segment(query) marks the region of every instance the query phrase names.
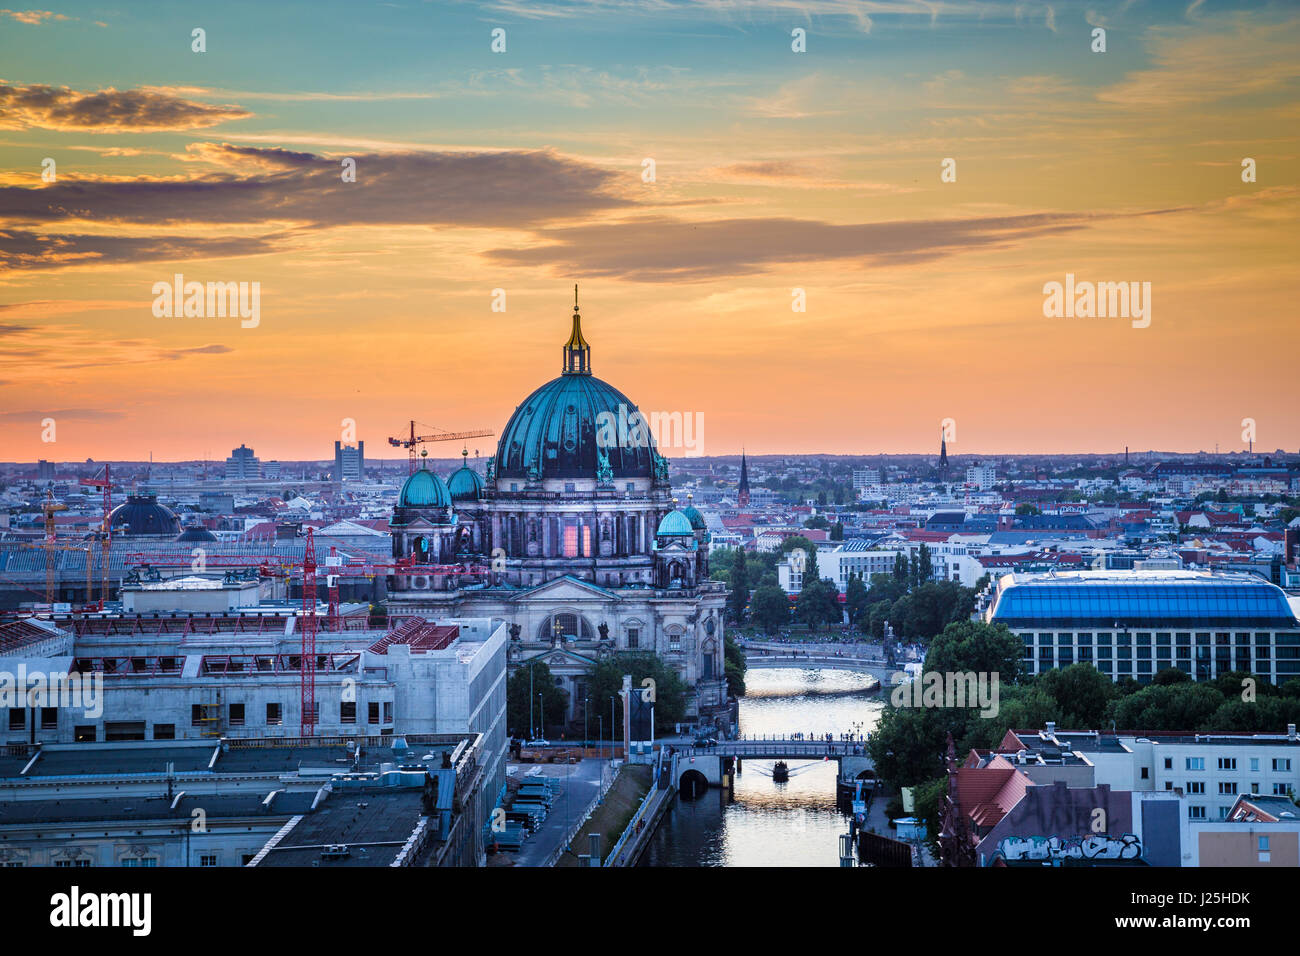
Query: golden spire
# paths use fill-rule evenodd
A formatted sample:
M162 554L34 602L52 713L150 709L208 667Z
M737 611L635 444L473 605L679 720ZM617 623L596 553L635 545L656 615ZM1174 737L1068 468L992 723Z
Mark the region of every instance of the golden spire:
M570 338L564 348L564 374L591 374L590 359L590 347L582 335L578 299L578 287L575 282L575 301L571 334Z

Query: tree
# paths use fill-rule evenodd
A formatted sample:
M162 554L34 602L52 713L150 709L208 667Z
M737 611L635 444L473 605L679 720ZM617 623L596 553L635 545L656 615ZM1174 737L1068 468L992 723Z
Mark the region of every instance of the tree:
M745 652L728 633L724 638L724 667L728 688L728 693L731 698L736 699L745 696L746 688L744 678L747 668L747 662Z
M807 624L811 631L816 631L821 625L835 623L843 619L838 604L838 590L832 581L824 580L813 580L804 584L799 595L796 610L796 617L802 623Z
M543 733L546 726L555 727L564 724L569 694L556 684L556 679L543 660L535 659L516 668L507 680L507 725L511 734L515 736L524 736L530 732ZM543 695L539 707L537 694Z
M851 573L846 584L845 605L850 624L856 624L868 607L868 591L859 574Z
M648 651L627 651L614 654L598 662L591 672L589 690L593 708L609 707L611 697L617 697L622 689L624 675L631 675L633 692L641 694L644 680L653 680L655 725L656 732L665 732L684 719L687 687L677 672L655 653ZM615 733L622 732L622 698L615 702Z
M931 711L917 708L889 708L883 713L876 729L868 738L867 747L877 774L886 784L894 788L906 787L941 776L944 768L945 731Z
M1203 727L1225 702L1223 694L1216 688L1207 684L1190 682L1143 687L1117 700L1112 707L1112 720L1117 728L1138 731L1164 731L1198 729Z
M731 569L730 592L727 599L728 611L733 621L739 624L743 623L745 608L749 601L749 583L747 557L744 548L738 548L735 552L733 563Z
M1058 704L1057 722L1066 727L1096 728L1101 726L1110 703L1116 695L1115 683L1090 664L1076 663L1063 668L1048 670L1037 678L1038 686Z
M842 522L837 521L830 527L829 540L834 541L842 541L844 538L844 526Z
M1034 516L1041 515L1041 510L1036 506L1030 503L1022 503L1015 508L1015 515Z
M1025 646L1022 639L1013 634L1002 624L995 625L967 620L948 624L941 633L934 638L926 657L925 670L946 673L974 672L978 674L997 675L1000 685L1014 684L1019 676Z
M822 530L830 528L830 524L827 518L822 515L816 515L805 520L802 527L809 529L818 529Z
M751 613L753 621L768 634L774 633L777 629L790 623L789 601L787 595L780 587L765 585L756 589L751 600Z
M951 580L927 583L900 597L893 605L891 622L899 632L921 640L929 640L942 631L950 623L969 620L974 604L974 592Z
M905 585L910 581L909 562L906 554L900 551L896 556L893 571L893 577Z
M920 546L917 557L913 563L912 574L912 587L919 587L929 582L933 574L933 564L930 550L924 542Z

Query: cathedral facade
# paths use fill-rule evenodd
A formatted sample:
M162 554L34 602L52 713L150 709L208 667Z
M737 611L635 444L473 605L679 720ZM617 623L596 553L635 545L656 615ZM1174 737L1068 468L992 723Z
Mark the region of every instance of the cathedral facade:
M592 736L598 714L609 713L610 701L587 701L587 675L601 658L623 651L654 651L681 676L688 688L687 718L710 726L726 721L728 712L723 651L725 587L709 579L709 533L695 508L679 509L672 495L667 465L630 399L591 372L591 349L583 337L576 296L571 333L563 348L563 372L524 399L507 423L483 476L466 464L444 479L423 466L404 483L390 523L395 560L450 569L438 574L397 574L389 581L389 617L487 616L509 624L511 668L542 659L569 697L569 720L581 720L589 708Z

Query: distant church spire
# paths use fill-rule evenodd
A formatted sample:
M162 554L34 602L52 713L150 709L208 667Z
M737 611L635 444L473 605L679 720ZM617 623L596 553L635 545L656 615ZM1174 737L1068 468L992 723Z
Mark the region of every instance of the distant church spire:
M940 470L946 470L949 466L946 445L946 436L941 428L941 448L938 466Z
M563 350L564 360L564 374L591 374L590 355L590 346L582 336L578 300L578 287L575 283L575 301L573 315L571 335Z
M750 488L745 454L742 448L742 458L738 490L737 502L739 506L748 506L750 501Z

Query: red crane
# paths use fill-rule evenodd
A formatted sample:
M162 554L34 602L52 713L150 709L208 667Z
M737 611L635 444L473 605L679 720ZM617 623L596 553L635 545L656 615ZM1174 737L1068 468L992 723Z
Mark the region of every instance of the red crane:
M316 561L312 528L308 526L306 530L306 539L303 563L303 612L301 620L301 717L300 737L314 736L316 720L315 681L316 659Z
M112 503L110 464L104 463L104 479L80 479L79 484L83 486L98 487L102 489L102 499L103 515L100 542L102 573L99 610L103 610L108 591L109 573L109 558L111 553L112 535L111 521ZM88 592L86 599L88 604L91 598ZM88 550L88 562L91 556Z
M414 474L416 470L417 452L417 446L427 442L468 439L466 438L490 436L494 433L489 430L477 429L461 432L447 432L433 426L425 425L412 420L409 424L409 438L388 438L389 444L394 447L407 447L409 454L409 473ZM417 436L414 429L418 423L424 427L434 429L436 434Z

